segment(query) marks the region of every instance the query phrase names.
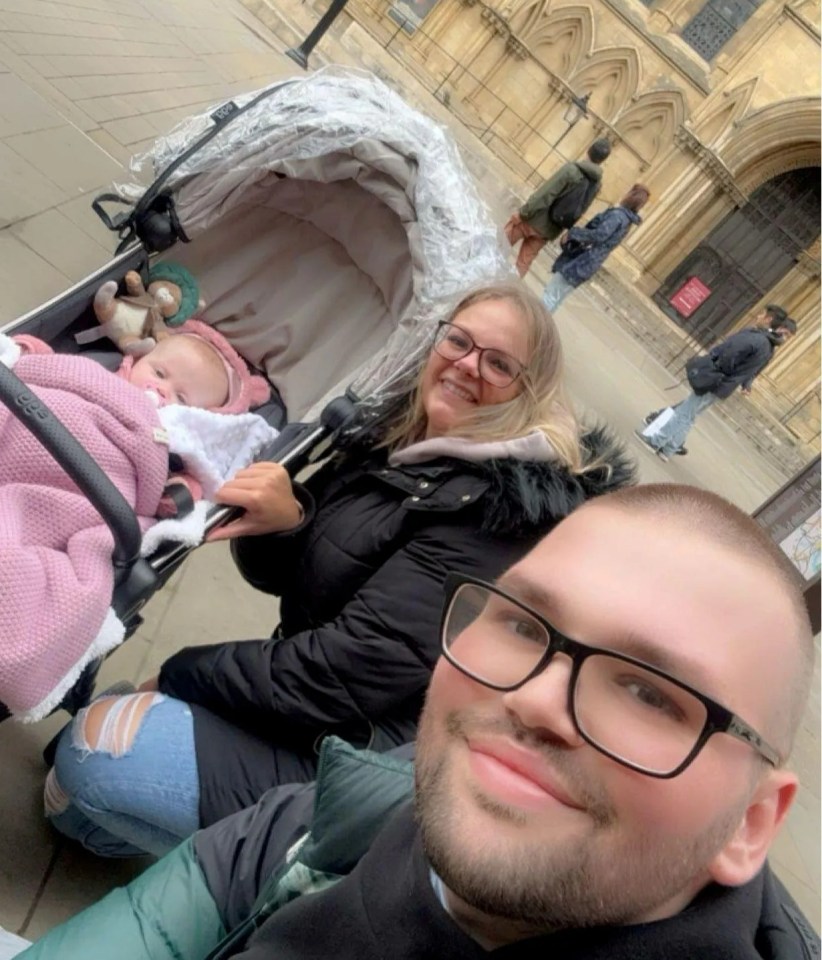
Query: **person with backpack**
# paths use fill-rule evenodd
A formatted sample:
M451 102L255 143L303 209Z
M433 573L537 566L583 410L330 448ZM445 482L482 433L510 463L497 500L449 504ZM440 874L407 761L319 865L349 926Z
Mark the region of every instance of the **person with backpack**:
M788 340L796 333L797 325L782 307L771 304L754 319L762 325L741 330L715 346L706 355L692 358L686 365L686 374L692 394L674 407L668 407L645 418L646 428L635 432L639 439L650 448L666 463L672 454L683 455L687 453L684 442L698 415L718 399L727 399L740 385L743 393L750 393L753 379L762 371L772 358L775 348Z
M538 253L548 241L556 239L561 233L574 225L590 206L600 189L602 176L601 165L611 152L611 146L607 138L596 139L588 150L588 161L567 162L534 193L518 211L511 215L503 230L511 246L522 240L515 266L521 278L527 273Z
M569 293L588 280L596 273L608 256L623 240L632 225L637 225L642 222L638 212L650 197L650 191L643 185L638 183L633 185L619 205L607 209L596 215L583 227L571 227L561 239L562 252L552 266L553 276L543 291L542 300L549 311L554 312Z

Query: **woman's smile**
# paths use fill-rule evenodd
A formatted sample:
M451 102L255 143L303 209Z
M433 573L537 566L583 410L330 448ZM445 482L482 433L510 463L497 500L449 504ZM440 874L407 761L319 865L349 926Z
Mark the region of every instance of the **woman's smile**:
M462 386L450 379L444 377L440 379L440 387L445 392L453 395L460 399L476 405L477 400L471 391L466 387Z

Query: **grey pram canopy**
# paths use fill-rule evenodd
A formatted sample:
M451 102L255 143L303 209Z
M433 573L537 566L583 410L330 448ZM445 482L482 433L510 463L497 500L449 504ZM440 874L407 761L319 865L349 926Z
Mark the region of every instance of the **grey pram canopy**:
M215 325L250 362L264 369L287 403L291 420L310 418L330 398L350 386L361 396L386 399L426 350L434 323L466 287L511 275L501 249L499 232L447 130L408 105L376 77L360 71L329 67L305 78L279 83L173 171L164 187L174 198L177 216L191 244L177 244L167 257L187 266L199 279L207 305L202 318ZM115 186L120 196L135 203L155 178L213 125L210 112L188 119L131 162L131 178ZM260 95L250 94L235 101L242 108Z

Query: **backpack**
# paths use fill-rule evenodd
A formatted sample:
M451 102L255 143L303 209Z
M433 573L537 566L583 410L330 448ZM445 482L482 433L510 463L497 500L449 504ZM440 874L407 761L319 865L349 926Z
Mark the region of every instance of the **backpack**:
M555 226L565 229L572 227L589 207L598 191L599 181L590 179L584 172L580 182L574 184L557 198L550 207L548 214L550 220Z
M691 358L686 364L685 368L688 381L694 393L698 396L711 392L723 381L723 374L717 367L713 358L709 355Z

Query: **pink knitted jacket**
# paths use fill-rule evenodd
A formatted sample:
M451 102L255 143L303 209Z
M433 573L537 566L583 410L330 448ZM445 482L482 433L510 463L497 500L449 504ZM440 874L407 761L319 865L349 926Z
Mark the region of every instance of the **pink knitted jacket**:
M39 716L55 705L88 660L102 653L98 636L111 604L113 584L111 553L114 540L92 505L30 433L5 407L0 406L0 699L13 712ZM155 409L144 393L87 358L59 355L24 355L15 366L15 372L39 396L91 454L134 509L144 530L154 519L168 474L168 448L154 435L160 424Z

